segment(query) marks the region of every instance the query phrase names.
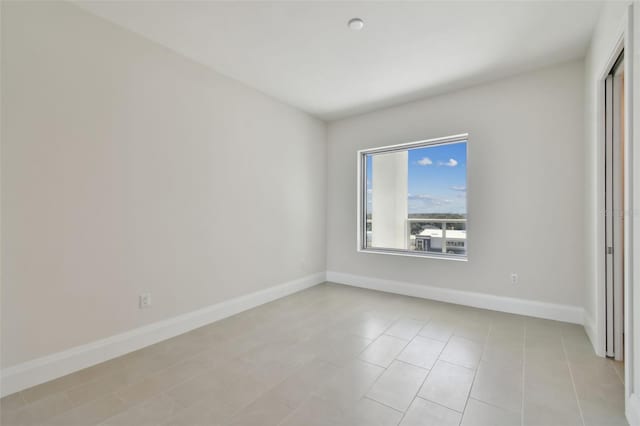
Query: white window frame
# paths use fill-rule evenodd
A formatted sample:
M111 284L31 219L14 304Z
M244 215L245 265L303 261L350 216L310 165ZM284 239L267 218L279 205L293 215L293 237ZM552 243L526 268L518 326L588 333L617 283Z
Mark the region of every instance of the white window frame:
M449 136L380 147L365 149L357 151L357 252L425 258L441 259L466 262L469 258L469 205L467 196L466 251L464 255L444 253L413 251L402 249L366 247L366 215L367 211L366 206L367 199L366 176L366 156L370 154L401 151L416 148L464 142L467 142L466 149L467 160L465 166L467 169L465 186L468 194L468 169L469 151L468 147L469 141L469 133L465 133Z

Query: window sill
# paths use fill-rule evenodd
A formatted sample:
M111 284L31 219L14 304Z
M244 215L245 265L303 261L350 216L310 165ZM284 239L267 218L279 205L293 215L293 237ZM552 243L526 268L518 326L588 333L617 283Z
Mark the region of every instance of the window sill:
M412 257L445 260L461 262L468 262L468 256L466 255L444 254L446 253L441 254L430 252L423 252L400 250L387 249L359 248L358 252L362 253L379 254L398 256Z

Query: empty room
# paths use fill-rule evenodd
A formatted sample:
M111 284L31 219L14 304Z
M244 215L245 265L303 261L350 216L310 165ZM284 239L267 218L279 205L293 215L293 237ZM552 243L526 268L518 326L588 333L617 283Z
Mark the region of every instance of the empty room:
M418 1L0 0L0 325L0 426L295 426L640 426L640 1Z

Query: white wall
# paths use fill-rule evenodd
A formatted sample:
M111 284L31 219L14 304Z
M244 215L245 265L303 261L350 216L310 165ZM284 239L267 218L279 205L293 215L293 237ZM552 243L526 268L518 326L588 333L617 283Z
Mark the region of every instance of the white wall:
M327 266L328 271L547 302L581 306L583 297L584 265L583 247L584 241L583 81L584 63L577 61L433 98L330 123L329 127L328 180L328 223ZM356 150L457 134L469 132L468 161L469 262L394 256L356 252ZM510 272L519 273L521 283L514 286L510 281Z
M2 3L2 364L3 368L268 287L325 270L326 128L325 124L186 59L181 56L66 3ZM138 293L152 292L153 308L138 310Z

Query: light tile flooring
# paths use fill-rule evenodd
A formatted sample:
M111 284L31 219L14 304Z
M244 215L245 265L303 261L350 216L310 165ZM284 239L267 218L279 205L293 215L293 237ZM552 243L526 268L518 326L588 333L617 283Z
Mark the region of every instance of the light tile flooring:
M1 399L2 425L287 425L362 425L370 426L396 425L624 425L622 366L595 356L582 327L561 323L329 284L323 284L125 356Z

